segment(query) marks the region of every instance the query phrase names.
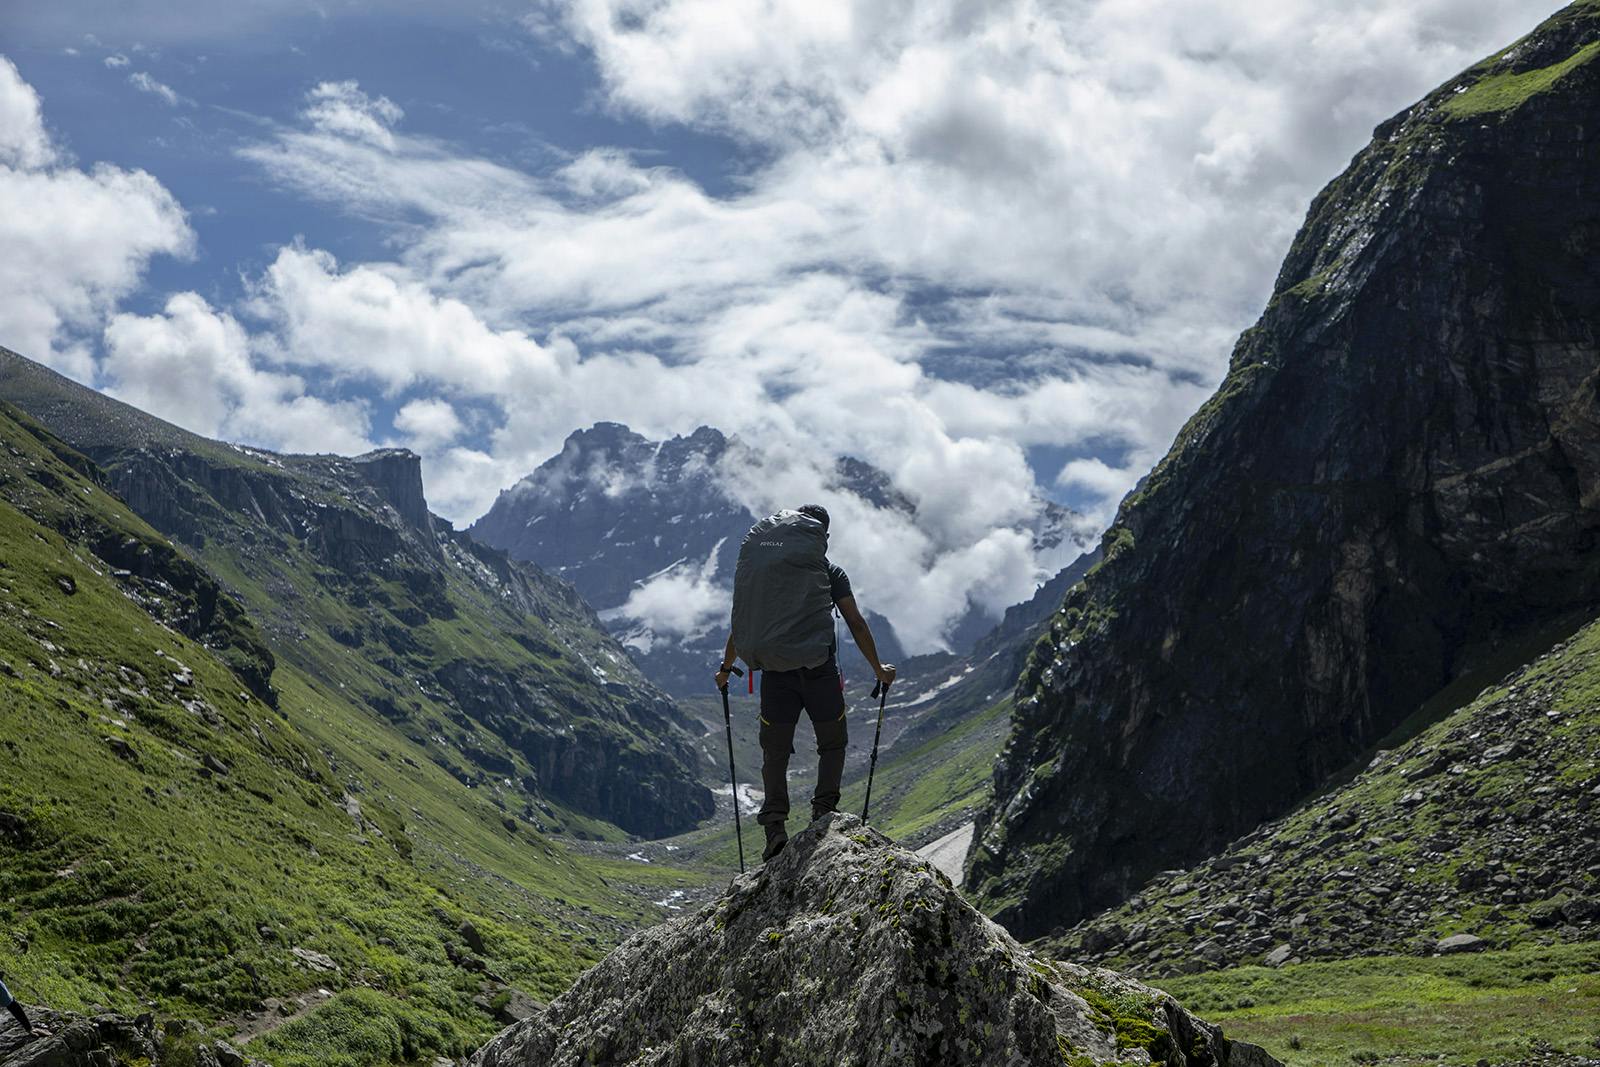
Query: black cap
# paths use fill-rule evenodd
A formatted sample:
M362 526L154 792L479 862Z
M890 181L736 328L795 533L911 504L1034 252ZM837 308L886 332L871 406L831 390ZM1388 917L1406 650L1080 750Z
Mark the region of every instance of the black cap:
M821 504L807 504L797 508L798 512L813 518L820 522L826 531L829 527L830 519L828 512Z

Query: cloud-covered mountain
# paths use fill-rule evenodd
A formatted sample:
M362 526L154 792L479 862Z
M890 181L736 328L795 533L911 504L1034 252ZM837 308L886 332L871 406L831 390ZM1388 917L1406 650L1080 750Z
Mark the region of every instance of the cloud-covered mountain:
M824 472L800 465L774 471L775 460L709 426L665 441L652 441L617 423L600 423L570 435L561 452L505 492L469 531L476 539L547 568L574 583L658 683L673 689L703 690L705 669L719 655L725 638L733 569L742 536L760 514L817 499L835 516L830 557L849 570L885 659L942 646L963 651L992 627L1013 598L1019 602L1060 566L1053 561L1080 553L1083 537L1071 511L1041 499L1029 524L1009 534L1024 541L1039 571L1003 603L971 597L958 577L946 577L952 562L936 553L905 559L897 571L863 564L886 556L871 549L895 537L917 545L918 508L883 472L858 459L844 458ZM936 604L938 626L899 623L897 607L919 602ZM935 586L932 595L894 596L894 580Z

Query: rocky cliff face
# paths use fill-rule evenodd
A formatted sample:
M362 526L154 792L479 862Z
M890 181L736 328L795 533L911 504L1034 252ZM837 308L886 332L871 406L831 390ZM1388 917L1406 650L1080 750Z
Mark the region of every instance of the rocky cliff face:
M1594 942L1600 929L1600 848L1593 811L1600 802L1600 710L1590 697L1600 680L1600 624L1592 624L1416 735L1376 753L1355 778L1286 817L1257 828L1196 868L1161 873L1120 907L1100 914L1048 942L1055 949L1139 974L1167 975L1246 963L1274 966L1296 961L1381 954L1425 955L1539 944Z
M1519 44L1463 74L1378 129L1371 145L1314 202L1260 322L1239 340L1223 387L1190 421L1145 485L1125 502L1104 543L1106 560L1067 600L1020 682L1013 730L969 869L988 906L1019 934L1036 935L1122 900L1156 870L1195 861L1306 795L1478 658L1555 616L1600 602L1600 406L1600 61L1600 5L1574 3Z
M1276 1063L1258 1048L1228 1041L1218 1029L1191 1016L1164 994L1104 971L1051 961L1027 952L967 903L942 874L850 816L837 814L798 835L775 860L736 880L723 898L698 913L636 935L546 1008L498 1036L472 1059L473 1067L560 1067L589 1063L650 1065L779 1063L796 1065L1067 1064L1150 1063L1244 1067Z
M501 805L543 827L560 825L548 801L648 836L687 830L713 811L711 793L698 782L697 730L659 690L647 683L569 584L467 539L427 513L417 456L393 449L357 457L285 456L208 441L67 381L15 354L0 350L0 398L11 399L101 466L108 486L156 529L185 545L209 572L225 576L281 661L358 699L419 744L457 778L495 793Z

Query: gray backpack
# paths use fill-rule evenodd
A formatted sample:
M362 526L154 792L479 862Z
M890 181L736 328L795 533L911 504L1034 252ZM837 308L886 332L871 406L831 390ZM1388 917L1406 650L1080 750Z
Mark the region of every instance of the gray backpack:
M732 617L732 636L736 654L753 670L784 671L823 665L832 650L833 639L831 586L826 558L827 532L820 521L796 511L785 510L756 523L742 541L735 572Z

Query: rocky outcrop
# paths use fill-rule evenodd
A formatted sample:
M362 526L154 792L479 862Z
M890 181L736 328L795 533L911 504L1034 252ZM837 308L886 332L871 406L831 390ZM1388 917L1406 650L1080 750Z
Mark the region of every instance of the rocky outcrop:
M1013 931L1033 937L1123 900L1157 870L1194 862L1307 795L1474 662L1552 618L1600 603L1600 370L1600 6L1580 2L1379 128L1371 145L1315 200L1259 323L1239 340L1224 384L1181 431L1170 453L1123 506L1104 543L1106 561L1069 596L1019 684L1013 730L971 860L969 884Z
M1049 939L1052 949L1135 973L1159 976L1250 963L1274 966L1304 960L1387 954L1428 955L1535 944L1590 942L1600 937L1600 846L1594 814L1600 803L1600 710L1588 696L1600 680L1600 624L1592 624L1418 735L1376 754L1354 779L1288 817L1255 830L1196 868L1162 873L1121 906Z
M131 1020L117 1015L107 1015L92 1019L76 1018L35 1009L34 1021L47 1027L51 1035L41 1038L26 1034L8 1015L0 1028L0 1063L8 1067L131 1067L138 1063L159 1065L161 1037L154 1025L153 1017L147 1015Z
M1182 1065L1269 1065L1276 1062L1258 1048L1233 1042L1159 992L1106 971L1059 963L1029 953L967 903L938 871L848 815L834 815L797 835L776 859L737 879L722 898L702 911L634 936L547 1007L499 1035L473 1057L473 1067L575 1067L580 1064L819 1065L963 1065L1151 1063Z
M0 1064L4 1067L216 1067L251 1067L256 1064L224 1041L199 1041L192 1026L172 1023L160 1028L149 1014L131 1018L113 1014L85 1017L37 1009L32 1012L36 1024L44 1024L50 1036L34 1037L24 1033L8 1015L0 1025Z
M432 533L433 524L424 493L420 457L407 449L380 449L354 458L351 462L354 469L378 491L380 497L393 508L402 521L424 533Z

